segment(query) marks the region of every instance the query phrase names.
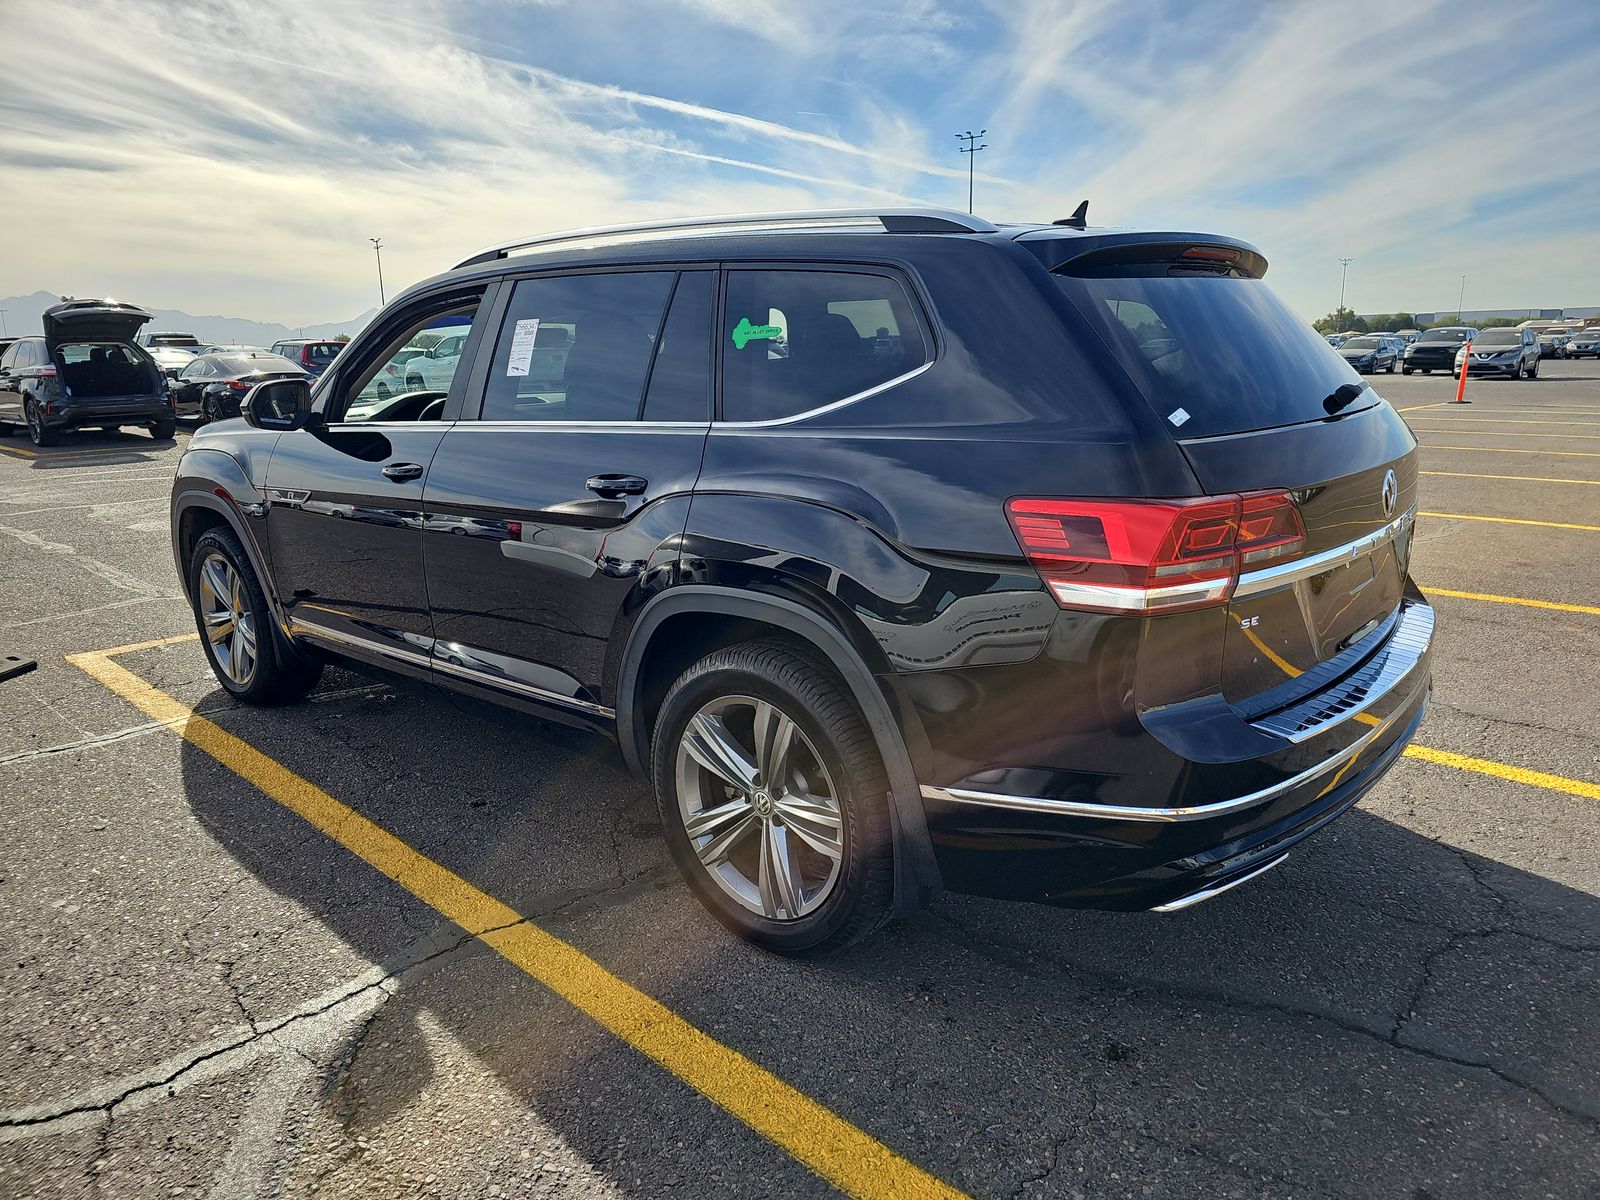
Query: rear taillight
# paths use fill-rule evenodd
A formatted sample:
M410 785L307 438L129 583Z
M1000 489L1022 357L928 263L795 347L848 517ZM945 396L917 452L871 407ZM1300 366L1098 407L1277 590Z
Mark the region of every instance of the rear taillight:
M1242 570L1295 555L1304 547L1304 531L1297 509L1286 491L1173 500L1011 499L1005 510L1021 547L1061 605L1066 608L1134 614L1179 611L1227 602Z
M57 377L57 370L55 366L52 365L39 368L38 373L41 378L53 378Z
M253 384L244 380L234 379L225 381L225 386L231 390L242 393L249 391Z

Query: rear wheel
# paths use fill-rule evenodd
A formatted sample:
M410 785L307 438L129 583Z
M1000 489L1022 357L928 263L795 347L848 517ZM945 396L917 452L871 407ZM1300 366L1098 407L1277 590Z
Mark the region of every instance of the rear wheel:
M205 652L219 683L236 698L250 704L278 704L301 698L316 685L324 668L321 659L286 647L274 636L272 618L263 590L237 538L227 529L212 529L199 538L189 561L189 584L197 626Z
M172 440L175 436L176 422L174 417L170 416L163 418L158 418L152 425L150 429L151 437L156 440Z
M200 406L200 415L202 423L207 423L220 420L221 416L215 397L207 395L202 398Z
M784 642L759 641L715 651L685 672L667 693L654 736L652 768L661 818L671 854L698 898L725 926L751 941L777 951L798 952L837 948L867 935L888 919L892 900L892 857L885 774L875 744L852 697L830 670Z
M1530 366L1526 377L1531 380L1537 380L1541 361L1537 358Z
M60 431L46 426L43 422L43 416L36 398L28 397L25 402L25 413L30 439L36 446L47 447L57 445L60 440Z

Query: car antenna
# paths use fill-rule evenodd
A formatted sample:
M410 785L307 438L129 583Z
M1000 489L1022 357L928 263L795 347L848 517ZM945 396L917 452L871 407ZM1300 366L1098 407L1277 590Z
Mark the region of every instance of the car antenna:
M1070 217L1054 220L1053 225L1070 227L1082 230L1086 228L1088 205L1088 200L1082 200Z

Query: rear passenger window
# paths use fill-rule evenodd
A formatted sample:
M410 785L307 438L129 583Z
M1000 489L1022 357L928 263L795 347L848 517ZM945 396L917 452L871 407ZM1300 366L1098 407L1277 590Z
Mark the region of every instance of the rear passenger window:
M650 373L643 416L645 421L710 422L712 401L711 332L714 275L710 272L690 272L680 275Z
M677 274L660 271L535 278L517 281L495 349L480 419L487 421L634 421L639 418L652 356Z
M723 418L730 421L768 420L788 417L832 404L900 377L928 361L930 348L907 292L895 278L876 274L794 270L730 271L723 331Z

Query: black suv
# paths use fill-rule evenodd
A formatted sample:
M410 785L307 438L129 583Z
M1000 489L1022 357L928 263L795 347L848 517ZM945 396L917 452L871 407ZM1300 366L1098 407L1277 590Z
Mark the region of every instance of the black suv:
M247 395L243 417L197 433L181 463L172 496L173 549L218 681L242 701L277 703L306 693L329 655L363 661L614 735L630 768L653 781L670 849L697 895L730 928L767 946L795 951L849 940L946 889L1124 911L1181 909L1258 875L1357 801L1395 760L1421 719L1429 690L1433 612L1407 574L1417 490L1416 441L1397 413L1260 281L1267 263L1252 246L1214 235L995 224L955 213L836 211L587 230L489 249L410 289L385 309L318 382L266 382ZM451 373L428 390L390 392L393 365L422 335L465 338Z
M0 434L10 434L18 426L25 425L35 445L54 446L64 431L92 427L111 429L133 425L149 429L155 439L173 438L175 421L162 370L145 348L134 343L134 334L151 315L133 305L110 300L74 300L52 306L43 313L44 336L21 337L0 355Z

